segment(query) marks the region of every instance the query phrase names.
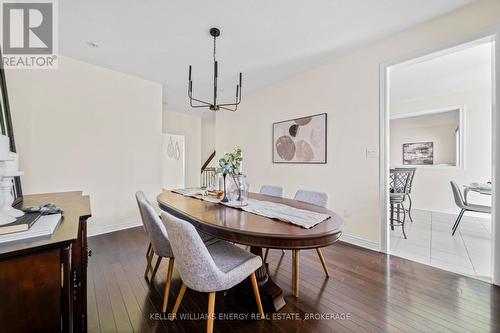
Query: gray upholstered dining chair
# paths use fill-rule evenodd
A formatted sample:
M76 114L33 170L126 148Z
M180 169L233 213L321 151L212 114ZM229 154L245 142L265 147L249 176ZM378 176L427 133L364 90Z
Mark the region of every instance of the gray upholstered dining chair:
M326 207L328 201L328 197L327 193L321 192L312 191L304 190L298 190L295 195L294 200L303 202L322 207ZM298 297L299 295L299 250L293 250L294 273L295 275L294 279L295 285L295 296ZM325 273L326 277L330 276L328 268L325 261L324 257L320 248L315 248Z
M183 282L173 310L171 319L174 320L187 288L197 291L209 293L208 308L207 332L213 332L214 309L216 292L230 289L250 276L255 298L261 319L264 315L257 283L255 272L262 264L261 258L225 241L220 241L208 245L204 244L193 225L186 221L177 218L167 213L163 213L162 218L171 237L171 246L176 258L177 268Z
M154 208L149 202L142 191L138 191L136 194L136 199L138 203L140 214L146 231L150 240L151 247L148 253L146 270L144 276L147 278L148 273L151 269L151 264L154 253L158 256L157 262L151 278L152 281L158 269L162 257L169 258L169 262L168 266L164 292L164 297L162 309L162 312L166 312L171 281L174 265L174 257L166 229Z
M283 188L279 186L265 185L263 185L260 189L260 194L262 194L275 197L283 197Z
M462 193L458 185L454 181L450 181L454 198L456 204L461 210L452 228L452 236L454 235L463 217L464 213L468 211L488 214L492 214L492 208L488 206L473 204L471 204L465 201L462 195Z
M167 232L164 225L156 211L142 191L138 191L135 196L138 204L141 217L144 227L150 241L147 253L147 263L144 277L148 278L149 271L153 271L150 280L153 281L161 262L162 258L169 258L164 294L164 299L162 308L162 312L166 312L171 281L175 260L170 244ZM202 238L205 243L213 243L219 240L209 235L200 233ZM152 267L152 260L155 253L158 257L154 269Z
M322 207L326 207L328 200L328 196L326 193L322 192L311 191L305 190L298 190L295 195L294 200L295 200L311 204Z
M322 207L326 207L328 200L328 196L325 192L320 192L304 190L298 190L295 195L294 200L295 200ZM295 297L299 297L299 271L300 273L299 264L299 250L292 250L293 259L294 267L294 293ZM325 273L326 277L330 276L328 268L325 261L324 257L320 248L315 248ZM264 262L266 262L268 257L269 249L266 249L264 257Z

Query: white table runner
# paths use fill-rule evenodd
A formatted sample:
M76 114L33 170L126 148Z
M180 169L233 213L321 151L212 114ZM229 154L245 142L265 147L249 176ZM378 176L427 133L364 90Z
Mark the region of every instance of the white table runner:
M242 209L247 212L297 225L306 228L310 228L330 218L330 215L296 208L283 204L266 201L251 199L248 200L248 205L246 206L232 205L231 202L225 203L221 203L220 199L202 195L199 189L188 189L184 190L175 190L172 192L213 203L219 203L232 208Z
M245 211L270 218L271 218L290 223L306 228L310 228L331 217L330 215L296 208L283 204L266 201L262 201L249 198L247 206L237 207Z

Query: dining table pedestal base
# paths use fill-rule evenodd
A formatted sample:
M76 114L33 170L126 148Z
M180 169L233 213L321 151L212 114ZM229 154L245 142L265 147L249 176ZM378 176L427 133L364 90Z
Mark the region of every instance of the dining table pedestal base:
M271 278L268 272L268 265L263 261L262 266L255 272L257 279L260 294L263 306L266 312L277 312L281 309L286 305L283 295L283 290L277 285L274 282ZM263 258L263 252L261 247L250 246L250 252Z

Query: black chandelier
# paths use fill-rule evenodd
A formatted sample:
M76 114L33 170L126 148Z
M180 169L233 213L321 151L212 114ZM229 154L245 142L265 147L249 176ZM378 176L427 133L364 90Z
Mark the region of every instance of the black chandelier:
M242 72L239 73L239 83L236 87L236 95L235 102L231 103L217 104L217 90L218 68L218 63L216 59L216 39L220 34L220 30L217 28L211 28L209 32L211 36L213 36L214 45L213 50L214 67L213 102L211 103L200 100L193 97L192 67L193 66L189 65L189 78L188 95L190 102L190 106L194 108L208 108L211 110L216 111L220 109L228 110L233 112L237 110L237 106L241 103ZM198 103L202 104L193 104L193 101Z

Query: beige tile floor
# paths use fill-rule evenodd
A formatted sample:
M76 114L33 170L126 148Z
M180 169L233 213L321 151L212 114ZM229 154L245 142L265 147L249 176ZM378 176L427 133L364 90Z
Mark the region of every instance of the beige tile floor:
M414 223L407 221L405 228L408 239L404 239L400 227L395 227L395 230L390 232L390 254L395 255L454 272L488 281L491 279L491 220L489 215L480 214L472 215L465 215L455 235L451 237L451 229L457 215L417 210L412 213Z

